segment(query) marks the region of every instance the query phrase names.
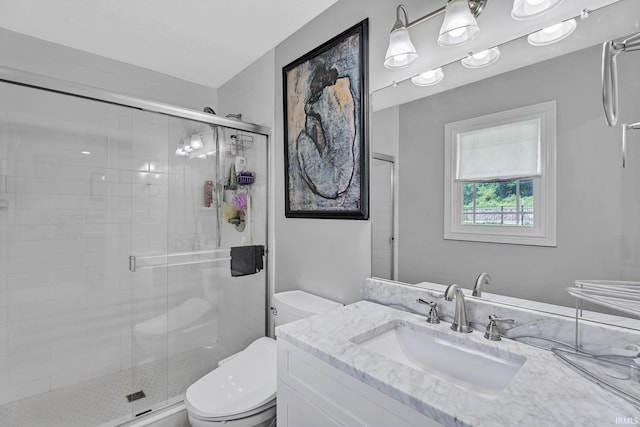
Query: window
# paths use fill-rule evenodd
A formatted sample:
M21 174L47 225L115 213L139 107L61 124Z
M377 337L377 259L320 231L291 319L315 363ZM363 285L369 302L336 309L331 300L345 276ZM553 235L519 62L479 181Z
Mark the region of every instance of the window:
M556 160L556 105L554 101L544 103L451 123L445 125L445 239L546 246L555 246Z

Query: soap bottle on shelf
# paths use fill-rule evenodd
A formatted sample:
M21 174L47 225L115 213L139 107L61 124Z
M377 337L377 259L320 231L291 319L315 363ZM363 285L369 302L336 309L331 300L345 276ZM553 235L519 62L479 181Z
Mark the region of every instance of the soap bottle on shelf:
M210 208L212 206L213 200L213 181L207 180L204 184L204 207Z
M229 179L228 186L230 190L236 190L237 188L236 172L235 163L232 163L230 167L229 174Z

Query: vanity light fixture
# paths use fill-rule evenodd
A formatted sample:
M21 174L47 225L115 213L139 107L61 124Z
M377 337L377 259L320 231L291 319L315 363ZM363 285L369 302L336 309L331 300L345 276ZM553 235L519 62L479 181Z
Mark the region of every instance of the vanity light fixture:
M418 56L415 48L411 41L408 29L409 26L406 8L402 5L397 6L397 19L393 27L389 37L389 43L384 62L385 67L390 68L401 68L406 66L416 60ZM404 24L400 18L400 12L403 12L405 21Z
M445 17L439 33L438 42L441 46L450 46L460 44L472 39L480 31L475 18L480 15L488 0L448 0L445 6L409 23L407 11L405 5L398 5L396 11L396 20L389 37L389 43L384 62L385 67L392 69L406 67L418 58L418 54L410 38L409 29L443 13Z
M534 33L529 34L527 39L530 44L534 46L546 46L557 42L569 36L577 27L577 23L575 19L569 19L571 20L564 21L558 24L552 25Z
M539 16L547 12L560 4L563 0L514 0L514 2L511 14L514 19L521 20L531 19Z
M430 86L435 85L442 81L444 76L442 68L437 68L420 74L411 78L412 83L418 86Z
M480 68L491 64L497 61L500 55L499 47L494 47L492 48L483 50L476 53L469 53L469 55L461 60L462 65L467 68Z

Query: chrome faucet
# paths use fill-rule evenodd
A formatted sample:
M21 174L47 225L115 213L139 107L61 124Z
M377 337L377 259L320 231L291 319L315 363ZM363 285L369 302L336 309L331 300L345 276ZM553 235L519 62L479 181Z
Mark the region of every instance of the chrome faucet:
M461 289L455 284L451 284L446 289L444 295L444 299L451 302L455 297L456 301L456 304L454 320L451 326L451 329L457 332L469 333L473 331L467 319L466 309L464 295Z
M491 276L487 273L481 273L477 278L474 286L472 296L481 297L481 291L482 285L490 285L492 280Z

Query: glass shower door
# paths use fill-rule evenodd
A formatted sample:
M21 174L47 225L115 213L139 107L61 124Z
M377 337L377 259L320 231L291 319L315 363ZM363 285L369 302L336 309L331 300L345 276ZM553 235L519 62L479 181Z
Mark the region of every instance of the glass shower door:
M266 275L264 271L250 276L232 277L230 269L230 246L266 245L267 146L265 137L183 119L156 116L154 126L141 132L150 143L138 142L132 158L140 164L133 185L132 271L132 333L133 399L133 416L181 400L191 384L215 368L220 360L241 350L253 340L266 334ZM133 133L137 135L137 123Z
M131 388L130 339L130 280L127 262L131 250L131 186L130 182L132 109L1 83L0 88L0 426L81 427L130 418L130 408L125 396Z
M129 336L130 348L129 361L131 368L131 386L126 395L133 416L137 416L167 404L168 396L167 362L168 344L167 285L168 281L167 260L167 224L169 204L168 190L170 178L167 149L169 118L158 114L135 111L133 115L132 134L132 148L130 172L127 177L131 187L131 257L128 261L131 281L129 318L130 322Z

